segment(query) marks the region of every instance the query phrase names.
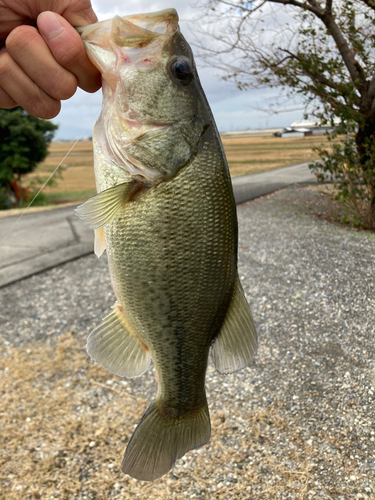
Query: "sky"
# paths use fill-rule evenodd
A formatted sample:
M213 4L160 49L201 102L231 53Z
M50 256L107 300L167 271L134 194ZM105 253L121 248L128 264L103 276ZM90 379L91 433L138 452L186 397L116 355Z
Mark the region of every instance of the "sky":
M218 70L202 66L203 62L197 58L196 62L201 82L211 107L217 126L221 132L237 130L281 127L288 126L294 121L302 119L303 113L302 107L292 105L279 108L277 114L266 112L270 99L278 95L278 89L255 89L247 91L239 91L234 85L222 80ZM71 99L63 102L60 114L52 121L60 126L54 139L63 140L91 137L93 126L100 113L101 105L101 91L91 95L79 89ZM187 0L92 0L93 7L100 21L111 18L117 15L123 16L137 13L157 11L162 9L174 7L179 14L181 31L189 43L193 42L194 38L190 30L189 21L198 14Z

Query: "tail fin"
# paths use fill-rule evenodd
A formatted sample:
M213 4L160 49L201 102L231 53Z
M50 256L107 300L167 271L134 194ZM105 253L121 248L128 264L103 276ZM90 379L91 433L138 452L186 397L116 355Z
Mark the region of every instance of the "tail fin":
M177 460L190 450L201 447L209 441L211 428L207 402L198 410L176 417L163 414L162 407L155 400L149 407L135 430L127 446L121 468L123 472L139 480L152 481L167 473L174 465Z

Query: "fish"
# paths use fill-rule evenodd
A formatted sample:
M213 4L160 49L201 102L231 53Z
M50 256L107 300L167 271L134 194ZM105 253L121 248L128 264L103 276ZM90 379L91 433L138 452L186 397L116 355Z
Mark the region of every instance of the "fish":
M95 253L99 257L106 249L112 285L117 299L112 310L87 338L87 350L92 359L110 372L121 377L136 377L148 370L152 359L158 383L157 394L140 421L127 445L121 467L123 472L138 480L153 481L167 473L184 454L208 443L212 431L205 389L205 378L210 352L216 369L223 374L232 373L249 365L257 350L257 333L237 271L238 228L235 202L228 167L220 137L209 105L199 80L192 50L180 31L177 12L172 8L158 12L117 17L78 29L89 57L102 74L103 109L93 131L94 166L97 194L76 208L77 217L95 232Z

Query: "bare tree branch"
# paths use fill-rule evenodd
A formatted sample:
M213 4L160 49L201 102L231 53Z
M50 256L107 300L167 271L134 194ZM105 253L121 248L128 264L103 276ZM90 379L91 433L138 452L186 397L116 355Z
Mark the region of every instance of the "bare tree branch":
M368 86L367 94L364 98L363 101L363 105L364 109L371 109L375 102L375 73Z
M319 18L330 32L337 45L337 47L344 61L353 82L358 87L360 87L359 82L362 86L366 80L364 70L355 59L354 54L347 43L341 31L335 22L332 12L323 11L314 0L312 0L312 5L307 5L306 3L302 4L295 0L268 0L272 3L277 3L285 5L292 5L311 12Z
M232 31L227 32L225 36L219 36L215 39L225 45L225 49L204 49L206 53L211 53L213 57L226 53L240 51L244 55L235 58L241 63L231 68L231 78L236 79L236 75L252 75L257 78L259 83L269 82L276 86L278 78L276 71L278 66L282 66L286 60L276 54L272 54L272 45L269 46L271 50L266 54L267 47L262 46L258 52L253 37L247 36L245 27L252 14L266 4L294 7L301 11L309 12L322 22L327 30L327 34L334 42L352 82L361 96L361 101L357 102L356 106L371 110L372 102L375 97L375 74L372 81L367 81L367 74L361 64L356 58L357 44L352 49L347 38L347 33L342 29L343 23L337 17L337 12L333 12L333 0L325 0L324 7L315 0L264 0L256 6L252 1L244 2L232 0L216 0L216 3L227 5L243 13L233 17ZM323 65L319 72L319 63L315 69L307 66L308 59L303 59L301 53L297 54L287 48L282 48L289 57L299 58L298 60L306 66L304 75L319 84L338 92L344 88L336 78L329 78L325 72L323 59L321 59ZM336 70L335 77L345 80L345 74L339 64ZM262 74L267 68L274 76L268 75L263 78ZM222 17L221 12L217 14L221 21L226 21L227 13ZM347 21L353 23L354 19L347 15ZM350 32L355 33L355 26L353 25ZM289 39L288 46L293 38L293 33ZM221 60L220 64L226 65L225 60ZM362 64L367 60L361 57ZM263 65L264 71L260 68L259 63ZM365 0L369 2L375 0Z
M324 13L324 12L317 4L313 5L305 3L301 3L296 0L268 0L272 3L280 4L285 5L291 5L307 11L311 12L320 18Z
M257 7L253 9L249 9L243 6L244 5L235 4L225 0L217 0L217 2L223 4L233 7L233 8L241 10L245 12L253 12L257 10L259 9Z
M348 70L352 80L355 85L359 88L358 79L363 86L366 80L365 74L362 67L360 65L355 59L354 54L347 43L341 31L335 22L332 15L328 16L324 15L322 20L326 26L330 31L331 35L335 41L338 49Z
M238 88L245 89L254 84L259 88L280 86L287 97L299 95L305 103L305 111L313 104L315 109L312 114L318 119L332 123L337 116L341 120L337 133L347 133L345 148L338 147L321 155L321 169L323 178L327 172L341 180L343 196L347 197L349 192L358 214L366 198L370 208L369 219L375 228L375 30L375 0L286 0L196 0L207 4L206 24L214 34L217 20L220 35L215 34L220 46L209 50L202 44L202 50L209 55L208 62L226 71L227 78L237 83ZM351 166L343 174L343 164ZM265 6L260 16L259 9ZM220 4L218 10L212 9Z
M321 84L327 86L332 89L338 91L339 89L339 84L336 83L330 80L323 75L315 71L309 71L311 72L304 71L304 74L309 77L314 79ZM307 63L307 59L302 57L302 56L295 54L285 49L280 49L284 52L289 53L290 57L295 59L305 64Z
M367 6L374 10L375 10L375 1L373 0L362 0Z
M332 15L332 0L326 0L325 14L328 16Z

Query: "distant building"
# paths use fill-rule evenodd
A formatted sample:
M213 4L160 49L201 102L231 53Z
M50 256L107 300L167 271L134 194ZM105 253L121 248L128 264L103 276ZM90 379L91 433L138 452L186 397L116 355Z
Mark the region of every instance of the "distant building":
M316 135L333 132L338 125L339 125L341 121L339 118L334 118L334 126L328 125L322 125L321 122L312 120L306 120L296 121L292 123L289 127L286 127L280 131L276 131L274 134L275 137L299 137L307 136Z
M253 137L272 136L279 132L283 130L282 128L271 128L269 129L253 129L241 130L235 131L223 132L220 134L222 138L246 137Z

